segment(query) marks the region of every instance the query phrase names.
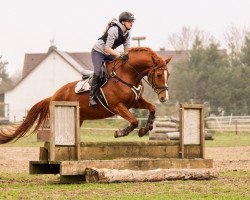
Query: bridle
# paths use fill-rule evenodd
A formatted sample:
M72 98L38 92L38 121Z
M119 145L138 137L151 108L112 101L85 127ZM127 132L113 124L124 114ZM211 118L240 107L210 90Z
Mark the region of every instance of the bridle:
M151 84L150 84L156 94L157 92L158 96L159 94L167 90L168 92L168 86L157 86L156 82L155 77L156 70L162 70L166 71L165 70L167 71L167 69L161 68L156 68L159 66L154 67L151 71L150 69L150 72L148 74L148 79L149 81L151 76L152 76L152 80Z
M157 86L156 82L155 77L156 70L168 70L160 67L162 63L160 62L153 67L154 68L148 69L147 68L148 73L144 73L146 72L144 71L140 74L128 61L123 61L122 65L121 65L117 68L114 67L122 60L118 60L118 62L114 62L117 60L115 59L112 66L111 77L115 78L118 81L126 85L132 89L134 87L132 84L128 83L117 76L115 71L126 64L136 72L139 76L144 75L142 78L149 86L151 86L155 93L159 94L167 90L168 90L168 86ZM145 75L144 74L147 74L149 80L152 75L152 83L151 83L144 78Z

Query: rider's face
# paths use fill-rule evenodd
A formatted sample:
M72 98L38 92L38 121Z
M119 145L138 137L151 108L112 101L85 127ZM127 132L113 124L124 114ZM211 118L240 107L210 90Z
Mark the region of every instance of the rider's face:
M135 20L128 20L124 21L124 24L129 31L132 27L134 22L134 21Z

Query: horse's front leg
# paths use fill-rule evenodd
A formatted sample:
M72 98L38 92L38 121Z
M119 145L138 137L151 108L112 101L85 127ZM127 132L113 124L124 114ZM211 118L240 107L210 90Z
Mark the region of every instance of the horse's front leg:
M121 130L116 131L114 135L115 138L125 136L127 135L137 127L139 122L137 118L128 110L124 104L121 103L113 109L114 112L119 115L125 119L130 122L130 126L127 127Z
M150 131L148 130L152 130L153 128L153 124L155 117L155 110L156 112L155 106L150 103L147 101L142 97L137 101L137 102L133 108L140 109L147 109L149 110L149 114L147 122L145 127L141 127L139 130L138 135L139 137L143 137L145 135Z

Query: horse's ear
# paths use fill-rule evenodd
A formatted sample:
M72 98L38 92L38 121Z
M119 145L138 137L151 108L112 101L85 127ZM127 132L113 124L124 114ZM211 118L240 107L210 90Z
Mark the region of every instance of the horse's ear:
M168 64L171 60L173 56L171 56L165 60L166 64Z

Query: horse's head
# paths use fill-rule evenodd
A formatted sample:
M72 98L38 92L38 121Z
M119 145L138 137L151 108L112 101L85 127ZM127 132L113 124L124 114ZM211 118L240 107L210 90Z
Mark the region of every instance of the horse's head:
M168 88L168 84L167 84L170 74L168 70L167 64L169 63L172 58L172 56L170 57L164 61L163 59L160 59L157 64L154 64L157 66L153 66L151 70L149 71L148 76L148 80L155 92L158 94L158 98L162 103L168 100L169 99Z
M131 48L128 53L129 60L122 63L123 69L128 69L135 77L135 82L140 83L142 78L147 75L149 84L151 85L154 90L158 95L160 102L164 102L169 99L168 90L168 86L167 84L170 73L169 73L167 65L170 61L172 58L172 56L165 60L154 52L152 49L145 47L134 47L136 48ZM113 72L115 71L114 68L115 68L115 64L113 64Z

